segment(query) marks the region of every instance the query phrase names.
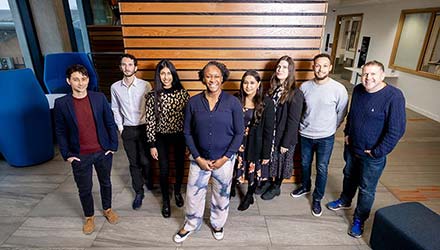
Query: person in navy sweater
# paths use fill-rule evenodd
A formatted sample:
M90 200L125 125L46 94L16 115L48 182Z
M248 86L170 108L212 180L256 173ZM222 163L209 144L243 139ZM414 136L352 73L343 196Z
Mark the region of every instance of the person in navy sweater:
M210 61L199 73L199 79L206 86L206 90L192 97L185 108L184 129L185 140L191 154L186 196L185 219L184 225L175 235L173 240L177 243L183 242L192 232L199 230L202 224L207 190L210 178L212 182L211 211L210 221L212 228L212 234L217 241L223 239L224 233L223 228L227 220L229 208L229 200L235 156L241 144L244 133L244 123L243 114L240 102L237 98L223 91L221 87L229 75L229 71L224 64L216 61Z
M369 216L374 200L377 185L386 163L386 157L394 148L404 133L406 125L405 102L404 96L400 90L384 82L385 73L383 64L377 61L370 61L362 67L362 83L353 89L352 101L344 130L345 138L344 158L346 162L344 170L343 188L340 198L327 204L327 208L331 210L349 209L353 198L359 187L358 198L352 225L348 231L348 235L358 238L362 236L364 223Z
M91 234L94 230L95 226L94 219L94 205L92 193L93 181L92 183L93 165L95 168L100 186L103 213L107 220L112 224L118 223L118 215L111 209L112 193L111 179L112 157L118 146L117 126L116 126L111 108L105 96L101 93L91 91L87 91L89 80L89 75L86 68L82 65L77 64L69 67L66 72L66 77L67 83L72 87L72 93L60 98L56 99L54 107L56 134L60 151L63 159L71 164L74 178L78 188L81 204L86 218L83 228L83 234Z

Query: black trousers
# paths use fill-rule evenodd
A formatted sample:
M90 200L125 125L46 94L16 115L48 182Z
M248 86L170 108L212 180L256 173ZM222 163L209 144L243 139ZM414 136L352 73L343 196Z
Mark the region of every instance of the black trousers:
M164 201L169 200L169 167L170 147L174 147L174 165L176 172L176 181L174 187L174 193L180 193L183 179L184 171L185 143L185 139L183 133L175 133L171 134L156 134L156 145L158 153L159 164L160 170L160 185L163 198Z
M99 152L79 156L80 161L74 160L71 164L75 182L76 182L82 207L85 217L89 217L94 215L94 203L92 193L93 181L93 166L94 166L99 181L102 206L103 210L106 210L111 207L112 196L111 173L113 154L111 153L105 155L104 150Z
M144 192L143 186L145 183L152 184L152 169L148 158L149 150L147 145L146 128L145 124L138 126L125 126L121 136L123 143L124 148L128 157L130 173L132 178L132 186L136 194L143 194Z

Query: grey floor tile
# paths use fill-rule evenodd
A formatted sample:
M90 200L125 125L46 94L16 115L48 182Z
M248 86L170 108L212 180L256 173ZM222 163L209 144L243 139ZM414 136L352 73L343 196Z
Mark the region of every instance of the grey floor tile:
M130 247L124 246L122 247L94 247L84 249L86 250L174 250L179 249L174 246L164 247Z
M72 193L68 193L54 192L47 195L27 216L34 217L50 217L55 216L78 217L83 218L83 212L78 194ZM100 194L98 193L93 193L95 211L95 215L102 215L102 208ZM113 197L113 203L114 201L114 195Z
M214 241L208 249L206 246L197 247L193 246L181 246L176 249L179 250L207 250L205 249L214 250L238 250L236 249L245 250L266 250L268 249L267 246L254 246L248 247L242 246L236 247L238 246L214 246L217 244Z
M107 248L112 247L124 247L128 248L133 247L147 247L176 246L172 239L174 233L178 230L181 225L181 221L173 218L169 219L158 217L123 217L117 225L111 225L106 223L99 233L92 247L103 247Z
M131 188L124 188L121 193L115 196L113 205L114 209L118 211L121 216L136 217L142 217L149 216L158 217L162 217L161 213L162 203L162 196L158 189L157 190L145 192L145 198L144 196L142 207L136 211L132 209L132 203L135 196L134 193ZM184 212L184 207L180 208L176 207L173 197L170 201L171 209L171 217L179 217L183 218ZM186 195L183 192L182 195Z
M54 247L46 247L42 248L38 247L39 248L29 247L0 247L0 250L85 250L85 248L76 248Z
M225 233L224 239L221 241L216 241L212 235L208 220L203 224L199 232L192 234L183 244L184 248L196 246L214 247L235 247L236 249L243 246L247 247L252 246L260 247L270 245L266 224L263 216L243 216L241 217L230 217L224 227Z
M267 248L270 250L290 250L294 249L295 250L328 250L359 250L358 246L356 245L347 245L331 246L320 245L319 247L315 246L299 246L295 245L296 246L274 246Z
M297 198L292 198L288 193L282 193L281 195L276 197L272 200L266 201L268 200L262 200L259 196L257 199L257 203L260 211L260 215L264 215L265 216L269 215L284 216L298 216L298 215L302 216L306 215L307 216L311 216L311 195L308 195Z
M66 179L66 175L7 175L4 179L0 181L0 191L5 192L19 194L46 194L54 190Z
M358 245L359 250L371 250L371 247L369 245L363 244L359 246Z
M19 228L3 245L7 247L61 247L82 248L91 246L104 222L104 217L98 217L94 220L96 225L95 232L89 235L84 235L82 231L83 219L79 217L31 217L26 220Z
M318 218L291 217L269 216L266 217L266 221L268 226L272 246L309 246L352 245L359 245L360 241L347 235L347 225L345 220L338 216L332 216L322 216Z
M0 216L25 216L42 200L44 196L40 194L21 194L9 193L0 191Z
M15 217L5 216L1 216L0 219L0 245L11 236L13 232L15 232L26 219L26 217Z
M57 159L53 159L49 161L42 164L31 166L18 168L5 165L0 165L0 173L7 175L67 175L71 171L69 167L67 167L64 161Z

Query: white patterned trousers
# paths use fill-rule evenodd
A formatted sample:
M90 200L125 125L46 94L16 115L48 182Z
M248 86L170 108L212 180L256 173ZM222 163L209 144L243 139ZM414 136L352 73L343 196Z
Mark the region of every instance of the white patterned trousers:
M191 158L186 194L185 221L184 230L189 231L199 230L201 226L205 207L206 196L209 181L212 176L212 190L210 210L210 222L212 227L217 229L222 228L225 224L228 216L229 208L229 198L233 172L233 168L235 161L235 154L221 168L211 171L206 171L201 169L195 161Z

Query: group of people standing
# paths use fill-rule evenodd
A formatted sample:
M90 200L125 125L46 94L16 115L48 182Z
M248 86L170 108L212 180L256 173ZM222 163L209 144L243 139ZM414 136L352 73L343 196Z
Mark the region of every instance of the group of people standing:
M171 216L169 184L170 147L173 147L176 175L174 187L174 197L177 207L185 206L185 222L173 239L176 243L182 242L202 226L208 184L211 179L210 222L214 239L221 240L224 236L224 226L228 217L230 197L235 194L235 186L247 182L247 192L242 199L238 209L245 210L254 203L254 194L259 194L263 200L270 200L279 195L282 181L291 177L293 172L293 157L298 141L301 151L302 173L301 185L290 193L292 197L297 198L311 192L311 163L316 154L316 178L311 209L313 216L322 215L321 202L324 195L327 178L327 172L335 138L336 129L342 124L347 113L348 97L345 87L328 76L332 68L330 57L326 54L318 54L312 59L315 78L296 88L294 60L288 56L280 57L270 81L270 89L265 94L259 73L254 70L247 70L242 77L238 94L234 96L222 90L222 84L229 78L229 71L226 65L217 61L210 61L198 72L199 79L207 89L191 98L180 82L176 69L169 60L162 60L157 64L153 89L148 82L136 78L137 59L128 53L121 56L120 69L125 77L111 86L111 109L102 94L87 91L88 73L82 65L74 65L67 70L66 76L68 84L72 86L72 93L55 101L56 132L62 157L71 163L85 217L83 232L90 235L94 229L94 217L93 200L91 193L93 164L97 173L101 189L101 196L104 215L110 223L116 223L119 217L111 208L111 188L110 175L113 153L117 148L117 131L119 130L129 162L133 189L135 193L132 208L136 210L142 206L145 185L148 189L152 189L152 176L150 160L146 153L159 162L162 199L162 216L166 218ZM364 222L368 217L373 203L376 186L385 165L386 156L395 146L405 131L405 105L402 93L396 88L384 82L384 68L380 62L372 61L363 66L362 84L355 87L345 130L345 153L344 184L341 198L326 205L331 210L350 208L352 199L359 187L358 204L349 234L355 237L362 236ZM181 193L186 145L190 151L188 180L185 200Z

